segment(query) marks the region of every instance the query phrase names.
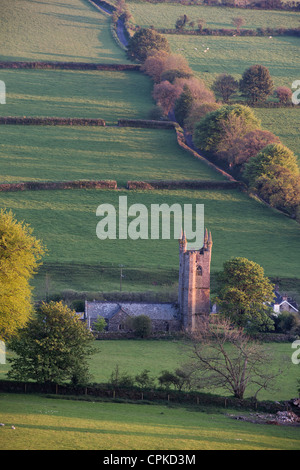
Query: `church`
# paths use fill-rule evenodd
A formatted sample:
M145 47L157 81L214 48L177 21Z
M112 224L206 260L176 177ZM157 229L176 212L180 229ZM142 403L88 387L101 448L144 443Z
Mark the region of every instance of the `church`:
M95 301L86 301L84 317L89 328L92 328L92 324L100 317L104 318L106 322L106 331L110 332L127 333L126 320L130 317L134 316L145 315L150 318L153 332L168 332L183 331L189 333L196 332L203 315L210 315L210 271L212 248L213 243L211 234L206 229L205 232L203 246L198 250L188 250L186 235L182 232L179 242L179 272L178 303L117 302Z

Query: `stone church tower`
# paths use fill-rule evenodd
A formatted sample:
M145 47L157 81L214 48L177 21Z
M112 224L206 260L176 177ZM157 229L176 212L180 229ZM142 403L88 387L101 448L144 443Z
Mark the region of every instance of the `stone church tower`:
M185 331L191 333L195 332L200 325L201 316L210 314L210 269L212 246L212 237L206 228L203 247L199 250L187 250L187 240L184 232L179 241L179 280L178 299L179 307L182 319L182 326Z

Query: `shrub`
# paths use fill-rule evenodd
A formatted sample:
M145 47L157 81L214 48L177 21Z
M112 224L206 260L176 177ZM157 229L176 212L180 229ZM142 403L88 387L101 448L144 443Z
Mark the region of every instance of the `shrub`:
M292 92L290 88L283 86L279 87L277 87L275 91L275 95L278 99L281 104L286 104L291 102L292 98Z

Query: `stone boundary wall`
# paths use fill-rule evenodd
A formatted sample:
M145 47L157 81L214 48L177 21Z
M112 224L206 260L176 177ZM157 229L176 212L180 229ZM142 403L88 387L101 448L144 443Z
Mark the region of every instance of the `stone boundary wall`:
M176 124L175 122L169 121L148 120L136 119L119 119L118 122L118 126L121 127L145 128L154 129L174 129Z
M23 125L46 126L83 126L100 126L102 127L107 126L105 120L101 119L79 118L71 118L49 117L17 117L5 116L0 118L0 125Z
M203 180L160 180L158 181L128 181L127 185L127 189L132 190L156 190L165 189L169 190L188 189L194 190L227 189L236 189L242 187L242 183L237 181L209 181Z
M0 183L0 192L21 191L48 190L57 190L80 189L109 189L113 190L117 189L117 182L113 180L101 180L97 181L73 181L51 182L37 182L33 181L31 182L9 183Z
M215 396L198 392L191 392L157 389L145 390L134 387L130 388L118 388L114 389L108 384L95 384L92 386L79 386L52 384L41 384L33 382L24 382L0 380L0 392L11 393L38 393L69 396L80 396L84 398L93 397L111 399L132 400L136 401L145 400L153 402L157 402L166 401L176 403L183 403L193 405L208 405L217 406L223 408L230 408L247 409L262 410L275 413L279 411L291 410L291 402L267 402L252 400L242 400L229 397Z
M93 63L71 62L44 62L38 61L34 62L18 61L0 61L0 69L46 69L61 70L86 70L109 71L140 71L140 64L109 64Z

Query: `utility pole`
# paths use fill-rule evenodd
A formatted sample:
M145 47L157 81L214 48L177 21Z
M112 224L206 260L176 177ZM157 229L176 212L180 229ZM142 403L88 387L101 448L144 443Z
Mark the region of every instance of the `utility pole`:
M120 269L120 291L122 291L122 278L124 277L123 274L123 269L124 265L119 265Z

